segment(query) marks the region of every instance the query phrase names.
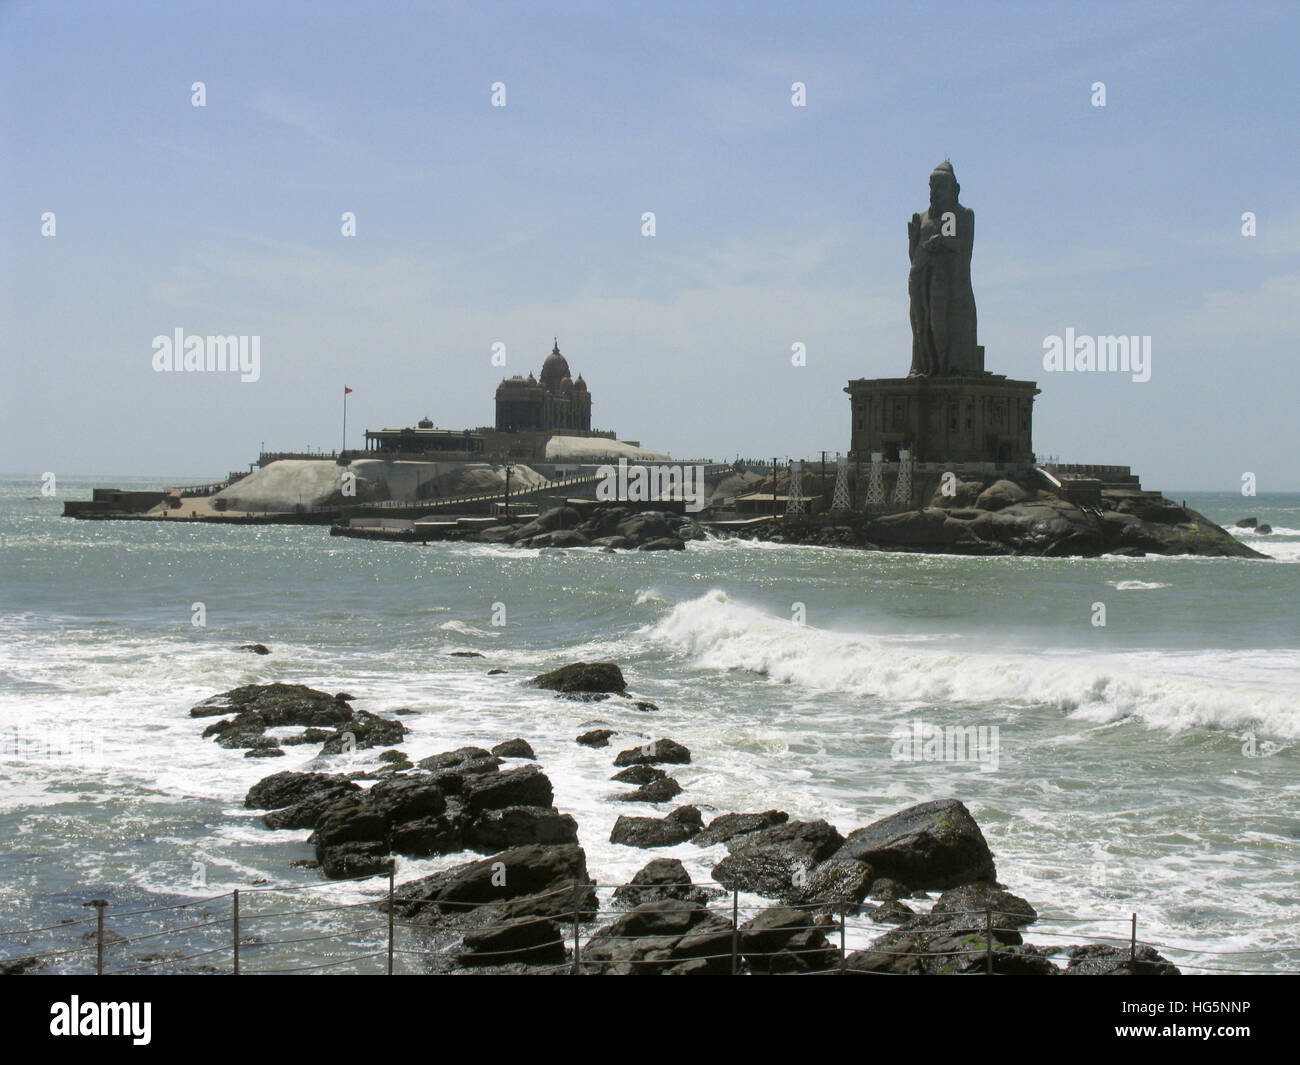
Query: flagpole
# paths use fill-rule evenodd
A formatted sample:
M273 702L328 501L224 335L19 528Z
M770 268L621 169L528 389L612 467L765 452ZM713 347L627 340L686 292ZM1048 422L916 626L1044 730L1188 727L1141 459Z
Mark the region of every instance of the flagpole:
M343 445L340 458L346 450L346 408L348 389L345 384L343 398Z

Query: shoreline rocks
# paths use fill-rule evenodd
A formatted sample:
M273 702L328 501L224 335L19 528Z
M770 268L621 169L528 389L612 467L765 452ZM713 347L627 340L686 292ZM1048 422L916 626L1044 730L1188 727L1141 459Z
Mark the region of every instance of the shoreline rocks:
M1139 557L1149 554L1267 559L1200 513L1166 499L1159 493L1126 486L1100 489L1095 503L1076 504L1030 474L1011 480L955 482L951 496L937 490L928 502L907 511L870 516L856 511L813 518L764 520L751 526L729 524L717 529L725 536L782 543L858 549L983 556L1094 557L1105 554ZM710 536L708 520L664 511L634 511L613 503L596 506L585 519L570 506L553 507L523 525L497 525L449 535L448 539L534 548L598 547L608 551L685 550L687 543ZM373 530L351 530L338 525L334 533L368 536ZM1236 527L1268 530L1243 518Z
M861 549L978 556L1095 557L1106 554L1137 557L1149 554L1267 559L1199 512L1179 506L1156 493L1133 490L1101 490L1099 505L1082 507L1026 482L997 481L986 488L979 482L958 482L951 497L937 492L929 504L912 510L873 517L855 513L821 519L776 519L751 526L729 526L728 535L761 541Z
M397 855L420 858L471 851L484 856L398 886L393 911L436 944L433 969L479 972L568 972L575 922L585 929L579 965L590 974L730 974L736 943L736 971L756 975L837 971L901 974L1019 973L1026 974L1177 974L1178 968L1147 946L1130 959L1128 950L1093 943L1062 948L1027 946L1021 933L1039 919L1034 906L997 883L994 857L978 823L961 801L951 797L916 804L843 834L825 820L797 821L781 810L717 814L707 824L696 805L679 806L663 817L617 816L609 842L646 851L691 843L727 851L712 869L712 884L695 883L680 858L652 858L602 906L582 848L578 820L556 808L554 787L539 765L504 762L536 757L532 745L520 736L488 747L466 746L410 762L400 751L386 750L379 759L393 770L364 789L343 773L282 771L250 786L243 804L273 830L309 830L316 860L296 860L328 879L381 875L392 868ZM299 685L250 685L206 700L191 711L193 718L233 713L222 730L250 739L287 724L340 731L397 722L353 710L345 692L334 696ZM660 765L690 764L691 751L664 737L615 755L613 780L635 787L608 800L667 803L683 789ZM862 914L883 928L866 946L843 957L826 936L842 916ZM622 682L614 663L576 663L552 672L558 687ZM767 900L734 926L726 889ZM900 900L943 892L924 913Z
M579 662L567 665L533 678L531 685L561 693L623 693L627 688L621 669L614 663L591 663Z

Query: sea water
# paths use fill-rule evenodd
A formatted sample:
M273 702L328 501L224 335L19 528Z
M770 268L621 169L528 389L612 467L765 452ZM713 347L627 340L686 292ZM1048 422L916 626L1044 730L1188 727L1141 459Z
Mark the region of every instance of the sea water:
M316 760L317 746L286 746L286 758L250 759L199 737L208 720L188 716L197 701L242 684L284 681L353 694L355 707L382 714L404 707L410 757L523 736L554 784L556 806L575 816L591 872L603 886L626 881L653 856L679 857L705 883L724 848L641 851L608 842L618 814L662 815L676 803L695 803L705 815L779 808L795 819L825 818L845 833L913 803L952 795L970 807L995 853L999 879L1043 915L1026 940L1045 944L1128 937L1133 912L1140 935L1189 971L1300 969L1300 934L1300 495L1187 495L1187 504L1226 526L1250 513L1275 531L1232 530L1269 558L975 558L842 550L725 540L690 543L686 552L608 552L449 544L386 544L330 537L325 527L76 521L60 517L61 498L88 498L91 482L61 480L59 498L42 497L37 479L0 480L0 781L0 932L88 920L87 899L108 900L111 928L132 938L190 925L119 949L105 965L149 971L228 970L229 898L206 901L242 889L247 968L295 968L335 957L355 971L378 971L382 956L347 964L347 955L383 952L382 918L367 904L387 889L384 879L332 885L292 861L314 857L305 831L269 832L242 802L249 785L280 769L359 771L379 766L373 749ZM616 751L663 736L688 745L692 764L671 768L684 793L665 808L611 802ZM535 674L575 660L618 662L644 712L625 699L575 703L525 685ZM46 971L84 971L94 960L79 936L94 923L0 939L0 958L47 953ZM899 742L918 733L979 729L997 738L996 763ZM478 856L398 860L398 883ZM576 745L575 736L598 726L620 730L608 750ZM283 941L336 933L346 917L348 934L311 949ZM262 918L254 915L346 904L350 910ZM177 911L116 917L112 914L184 903ZM161 478L118 478L119 487L154 487ZM236 649L252 641L273 649L265 658Z

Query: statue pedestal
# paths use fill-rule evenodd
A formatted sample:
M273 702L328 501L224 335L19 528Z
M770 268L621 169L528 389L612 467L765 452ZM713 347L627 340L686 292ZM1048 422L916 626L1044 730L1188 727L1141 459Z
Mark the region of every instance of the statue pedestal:
M851 380L845 390L850 396L852 411L851 455L868 462L872 452L882 452L886 462L897 461L900 450L909 450L914 461L926 463L988 462L1009 464L1032 463L1032 400L1039 392L1035 382L1014 380L987 373L958 377L918 377Z

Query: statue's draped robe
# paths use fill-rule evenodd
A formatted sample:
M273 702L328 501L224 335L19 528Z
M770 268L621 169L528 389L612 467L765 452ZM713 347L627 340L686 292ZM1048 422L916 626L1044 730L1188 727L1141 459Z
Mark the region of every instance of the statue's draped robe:
M957 204L945 209L955 216L955 235L942 236L943 212L929 209L920 217L920 227L910 237L911 268L909 274L910 315L913 334L912 375L943 376L965 376L975 374L977 365L976 310L970 275L974 233L974 214L970 209Z

